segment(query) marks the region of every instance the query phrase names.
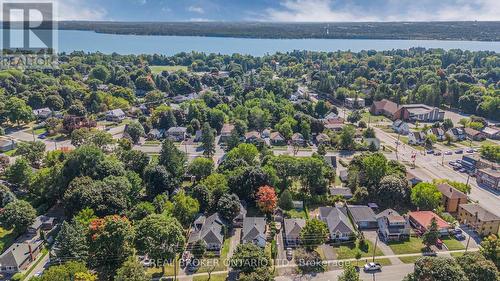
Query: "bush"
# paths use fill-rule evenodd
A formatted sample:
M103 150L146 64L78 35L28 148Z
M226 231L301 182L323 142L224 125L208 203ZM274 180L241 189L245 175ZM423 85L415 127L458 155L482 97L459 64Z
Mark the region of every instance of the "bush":
M303 249L297 249L295 252L295 260L300 271L304 274L306 273L323 272L325 269L320 256L316 251L307 251Z

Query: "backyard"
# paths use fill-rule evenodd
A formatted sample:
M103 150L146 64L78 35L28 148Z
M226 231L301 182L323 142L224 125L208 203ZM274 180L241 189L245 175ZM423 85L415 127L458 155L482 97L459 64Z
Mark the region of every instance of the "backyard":
M0 228L0 252L2 252L7 248L11 246L14 241L15 237L15 234L13 234L12 230L10 230L8 231L2 228Z

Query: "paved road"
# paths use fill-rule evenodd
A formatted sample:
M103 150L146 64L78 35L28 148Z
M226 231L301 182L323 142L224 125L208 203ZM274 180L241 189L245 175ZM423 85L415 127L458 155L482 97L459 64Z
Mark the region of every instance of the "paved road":
M413 272L414 266L413 264L398 264L400 265L395 265L383 267L383 270L374 274L368 274L360 271L360 279L363 280L401 281L408 273ZM280 276L275 278L276 281L300 281L304 280L325 281L337 281L339 276L342 274L343 270L335 270L322 273L318 274L315 276Z
M371 243L375 245L376 242L378 248L382 251L384 255L389 256L394 256L395 254L391 248L386 244L382 241L378 240L378 235L377 231L363 231L363 233L366 239L368 239ZM397 265L402 263L399 258L395 257L391 257L390 260L392 265Z

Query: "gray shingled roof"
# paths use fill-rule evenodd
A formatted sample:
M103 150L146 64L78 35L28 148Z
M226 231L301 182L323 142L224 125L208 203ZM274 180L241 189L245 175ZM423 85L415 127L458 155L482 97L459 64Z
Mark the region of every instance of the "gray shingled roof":
M245 217L243 221L242 236L242 240L245 242L250 242L257 238L259 236L263 236L265 232L266 225L266 221L264 217Z
M351 224L349 219L339 208L335 207L320 207L319 210L320 215L320 219L327 224L328 228L329 228L330 234L335 234L336 232L345 233L352 233L355 231L353 226Z
M305 228L306 221L303 219L284 219L284 226L285 236L288 237L299 237L301 231L304 226Z
M203 225L199 230L195 229L190 235L188 241L189 243L193 243L199 240L204 240L207 244L212 243L218 243L223 244L223 230L224 222L220 217L218 213L216 213L208 217L202 216L197 219L194 223L202 223Z
M375 214L371 208L367 206L361 205L348 205L349 212L350 212L355 222L376 222L376 218Z

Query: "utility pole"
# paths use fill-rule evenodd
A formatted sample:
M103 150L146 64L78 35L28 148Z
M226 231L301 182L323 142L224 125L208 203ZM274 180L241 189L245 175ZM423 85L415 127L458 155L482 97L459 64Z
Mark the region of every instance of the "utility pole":
M398 130L398 136L396 144L396 157L397 161L399 161L398 152L398 148L400 141L400 134Z
M372 261L375 262L375 253L377 246L378 240L378 236L377 234L376 239L375 245L373 251Z
M469 245L469 241L470 243L471 236L469 235L466 245L465 252L467 252Z

